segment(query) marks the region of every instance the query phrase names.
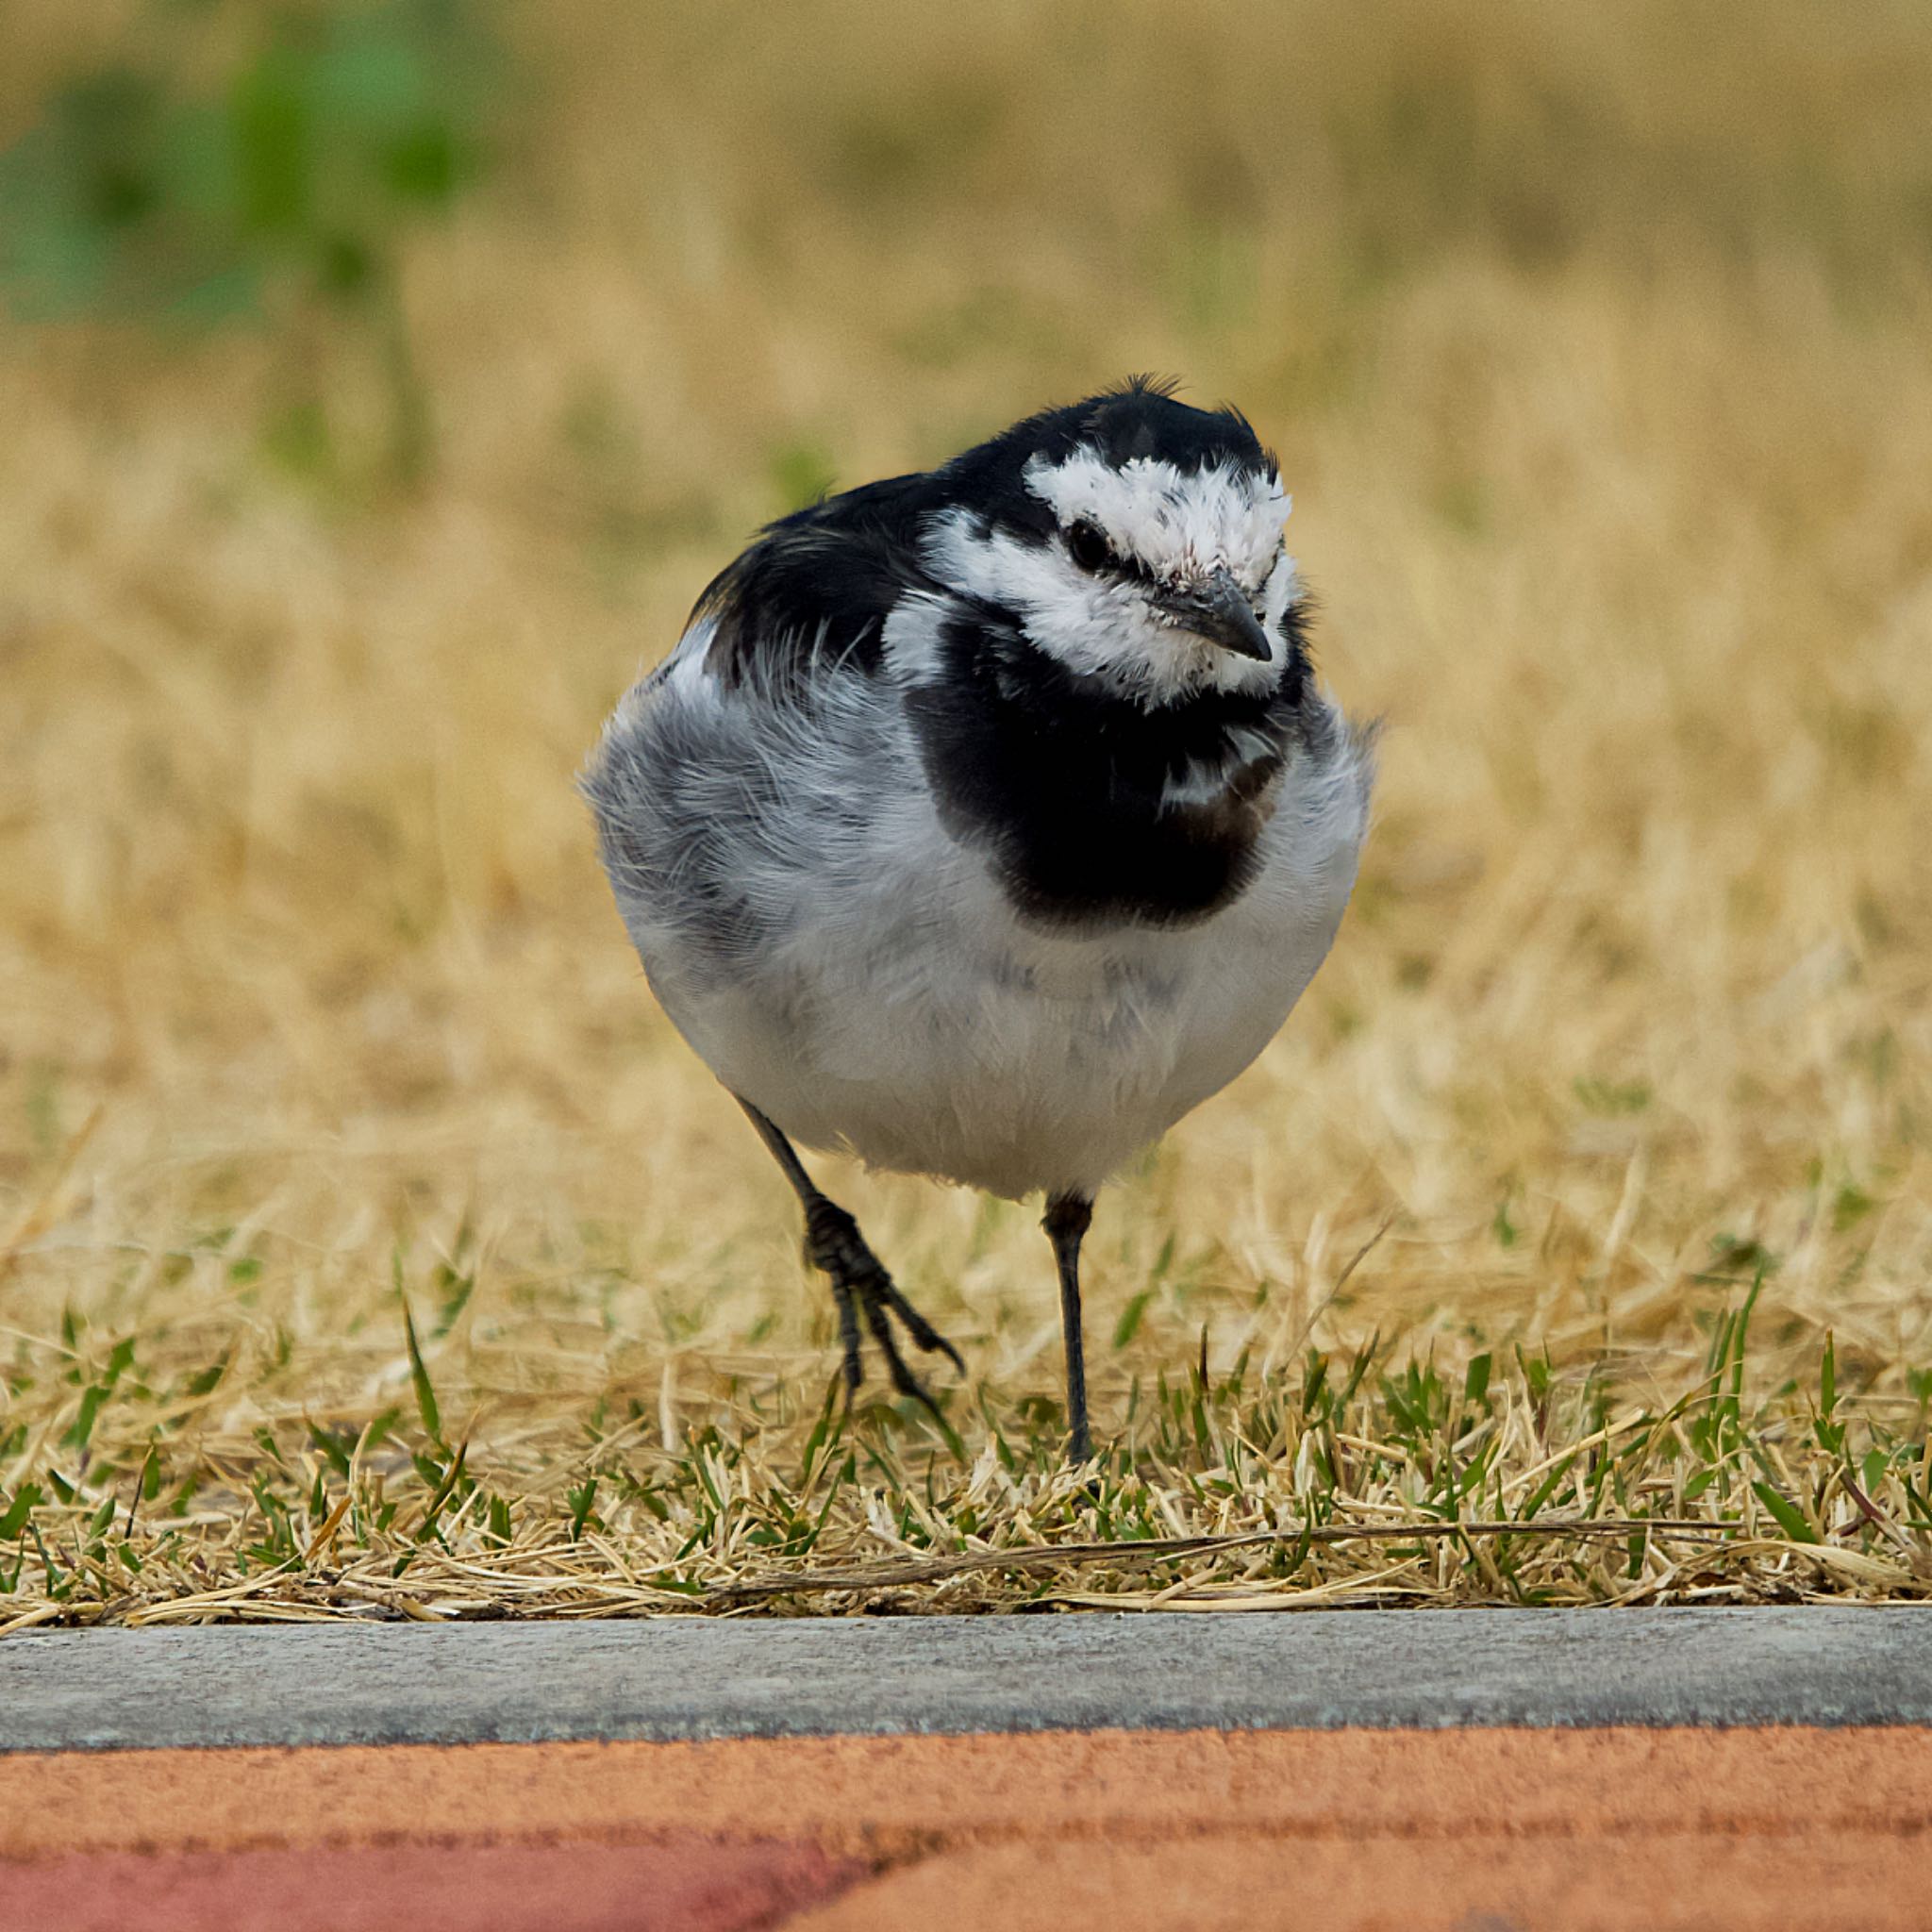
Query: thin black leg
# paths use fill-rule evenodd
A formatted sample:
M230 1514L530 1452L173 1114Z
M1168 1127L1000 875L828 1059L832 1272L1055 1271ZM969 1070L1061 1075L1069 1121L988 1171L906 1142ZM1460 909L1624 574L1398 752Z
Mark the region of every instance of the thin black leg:
M1091 1454L1086 1387L1079 1273L1079 1252L1092 1217L1091 1198L1069 1194L1050 1197L1041 1224L1053 1245L1058 1274L1065 1346L1069 1459L1075 1463L1085 1462Z
M862 1380L860 1313L880 1350L895 1391L921 1402L943 1424L942 1413L903 1359L889 1323L896 1318L921 1351L944 1353L962 1375L965 1366L957 1350L907 1301L863 1239L853 1216L819 1191L783 1132L753 1104L734 1095L798 1194L806 1216L805 1254L809 1263L828 1274L837 1309L847 1406L855 1397Z

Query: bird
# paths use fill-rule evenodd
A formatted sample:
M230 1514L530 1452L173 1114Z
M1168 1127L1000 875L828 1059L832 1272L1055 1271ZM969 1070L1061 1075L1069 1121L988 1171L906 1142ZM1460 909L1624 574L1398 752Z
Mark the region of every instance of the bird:
M934 468L835 493L770 525L703 591L672 652L618 701L579 780L618 908L661 1009L743 1111L799 1197L808 1262L830 1278L848 1408L862 1382L861 1321L896 1391L941 1413L894 1334L966 1371L958 1350L907 1300L857 1225L811 1179L799 1146L1020 1200L1041 1195L1062 1307L1068 1458L1091 1457L1082 1326L1080 1256L1099 1188L1260 1055L1329 953L1356 880L1374 784L1374 727L1353 722L1315 676L1308 598L1284 537L1291 507L1276 461L1240 409L1184 404L1172 381L1138 376L1074 403L1044 408Z

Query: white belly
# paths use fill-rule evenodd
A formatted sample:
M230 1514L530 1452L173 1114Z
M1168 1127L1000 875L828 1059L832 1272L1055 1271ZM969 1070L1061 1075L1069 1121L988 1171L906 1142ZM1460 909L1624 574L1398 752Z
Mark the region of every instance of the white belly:
M1000 909L983 929L921 934L927 964L901 974L889 961L854 955L823 962L806 1000L772 1011L752 990L724 995L673 1017L725 1082L807 1146L844 1148L876 1167L938 1175L1002 1194L1091 1190L1250 1063L1277 1030L1325 949L1326 934L1301 947L1230 931L1070 941L1019 931Z

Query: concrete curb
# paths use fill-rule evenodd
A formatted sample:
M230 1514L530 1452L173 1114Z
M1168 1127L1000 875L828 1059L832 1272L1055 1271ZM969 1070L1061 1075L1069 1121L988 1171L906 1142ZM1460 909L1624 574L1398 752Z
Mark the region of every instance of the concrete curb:
M320 1745L531 1743L1106 1730L1271 1730L1932 1725L1932 1608L1817 1607L1307 1613L1291 1616L1115 1615L1025 1619L908 1619L736 1623L696 1619L533 1624L222 1626L23 1634L0 1642L0 1753Z

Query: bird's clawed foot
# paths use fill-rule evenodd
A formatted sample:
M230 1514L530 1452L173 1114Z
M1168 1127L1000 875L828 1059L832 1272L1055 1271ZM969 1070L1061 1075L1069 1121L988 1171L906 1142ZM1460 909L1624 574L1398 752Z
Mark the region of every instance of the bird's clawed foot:
M805 1248L808 1262L829 1275L837 1309L847 1406L855 1399L862 1378L861 1347L858 1321L861 1314L886 1362L892 1387L902 1395L917 1399L945 1426L944 1417L926 1389L906 1365L890 1323L895 1317L921 1351L943 1353L963 1376L966 1369L958 1350L906 1300L865 1241L850 1213L821 1196L808 1204Z

